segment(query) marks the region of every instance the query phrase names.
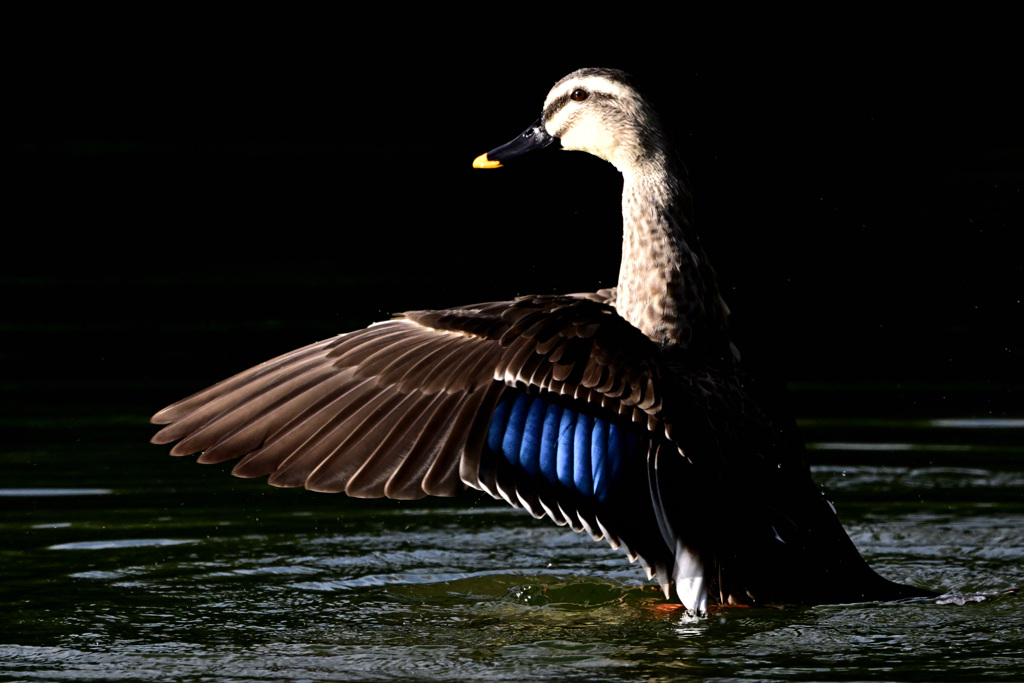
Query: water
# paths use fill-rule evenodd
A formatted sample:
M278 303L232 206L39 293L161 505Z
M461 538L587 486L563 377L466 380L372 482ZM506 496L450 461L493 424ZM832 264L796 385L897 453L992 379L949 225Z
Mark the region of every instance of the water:
M1024 583L1024 427L1012 418L855 419L816 415L802 421L816 462L815 477L825 486L859 548L880 574L945 591L940 600L790 609L733 609L698 619L665 604L657 590L617 551L474 494L455 499L407 503L355 500L233 479L220 466L202 467L145 443L152 430L141 417L101 411L70 431L46 417L11 430L3 456L9 474L0 491L0 678L7 680L466 680L955 680L1018 679L1024 674L1022 598L1011 590Z

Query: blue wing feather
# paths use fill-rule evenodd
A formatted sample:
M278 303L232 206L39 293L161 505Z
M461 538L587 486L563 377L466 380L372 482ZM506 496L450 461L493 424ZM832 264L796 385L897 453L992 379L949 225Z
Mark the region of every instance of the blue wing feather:
M553 483L558 482L558 467L560 436L560 432L563 416L563 409L555 404L549 404L546 409L540 448L540 471L546 481Z
M637 437L619 424L553 403L543 398L511 390L499 402L493 414L488 428L487 447L492 454L500 454L508 464L529 478L565 490L582 497L604 502L612 491L624 460L637 444Z
M560 423L557 452L557 481L569 489L573 489L573 445L575 433L575 424L577 413L569 409L565 409Z
M501 451L512 465L519 465L519 457L521 450L522 440L531 401L529 396L521 393L515 400L511 407L509 417L504 430L504 434L501 444Z
M611 456L609 452L608 423L603 419L595 418L591 434L591 489L590 493L600 499L607 491L608 486L607 475L608 462Z
M574 456L573 481L576 491L585 496L592 496L591 459L591 450L593 419L588 415L582 413L577 416L574 443Z
M488 450L495 453L503 451L502 446L512 403L504 400L498 403L492 415L489 427L487 439L487 446Z
M544 434L544 419L546 411L546 405L541 401L533 400L530 406L523 429L519 458L520 465L529 476L536 478L541 477L540 456Z

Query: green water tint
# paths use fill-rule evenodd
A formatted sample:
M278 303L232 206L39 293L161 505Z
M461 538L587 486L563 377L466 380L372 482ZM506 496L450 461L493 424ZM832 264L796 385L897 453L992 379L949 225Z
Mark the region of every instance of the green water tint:
M942 601L727 611L697 620L671 608L623 553L470 492L461 498L406 503L362 500L276 488L227 476L227 467L202 467L145 444L150 428L141 422L103 415L80 423L71 431L47 420L15 429L3 455L9 474L0 490L0 679L130 680L253 679L360 680L410 679L571 680L703 679L758 680L963 680L1018 678L1023 665L1024 614L1019 593L1001 593L1024 583L1024 431L1011 417L980 422L958 418L891 420L811 417L804 424L816 473L858 547L881 575L950 592Z

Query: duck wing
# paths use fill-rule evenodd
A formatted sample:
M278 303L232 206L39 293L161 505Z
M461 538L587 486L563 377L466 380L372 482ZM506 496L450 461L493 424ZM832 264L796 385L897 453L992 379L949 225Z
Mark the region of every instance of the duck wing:
M659 525L647 467L653 452L675 451L659 418L667 382L661 349L606 305L607 293L585 296L538 296L435 311L417 311L298 349L240 373L158 412L151 420L164 426L151 440L159 445L173 442L172 455L200 453L199 462L214 463L241 458L232 473L242 477L268 476L270 484L367 497L413 498L454 495L469 485L531 512L626 548L633 560L638 557L667 590L676 552Z

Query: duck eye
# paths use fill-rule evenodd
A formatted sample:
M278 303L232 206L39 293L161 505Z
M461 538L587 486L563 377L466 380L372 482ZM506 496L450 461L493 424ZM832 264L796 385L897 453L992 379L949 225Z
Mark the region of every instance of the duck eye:
M578 89L573 90L570 96L571 99L575 101L582 101L588 98L589 93L585 89L581 88L576 88Z

